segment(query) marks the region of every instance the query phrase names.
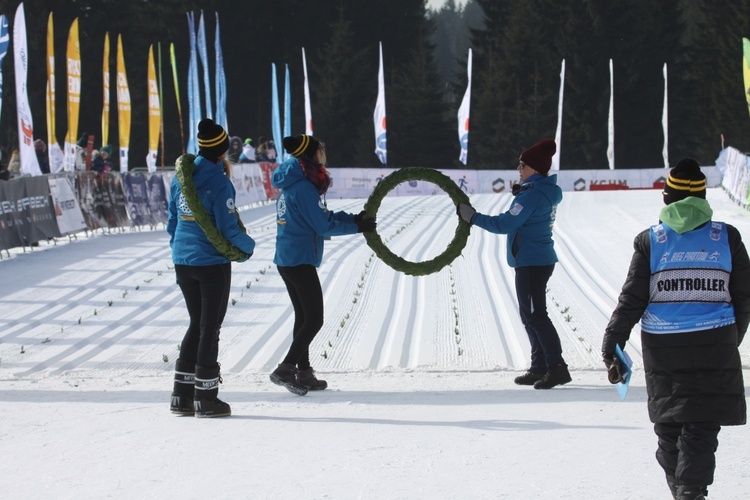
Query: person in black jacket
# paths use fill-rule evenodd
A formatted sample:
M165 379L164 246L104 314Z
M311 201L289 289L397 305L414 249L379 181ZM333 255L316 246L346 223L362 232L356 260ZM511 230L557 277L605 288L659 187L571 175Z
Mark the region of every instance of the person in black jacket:
M746 421L746 404L739 346L750 323L750 259L737 229L725 223L711 220L713 212L706 199L706 179L695 160L687 158L680 161L670 173L663 193L665 205L660 214L660 223L638 234L634 243L635 252L617 305L606 328L602 347L603 357L611 384L622 380L622 367L614 355L616 345L624 348L633 327L641 320L641 340L650 418L658 438L657 461L663 469L673 497L677 499L703 499L714 478L717 438L721 425L744 425Z

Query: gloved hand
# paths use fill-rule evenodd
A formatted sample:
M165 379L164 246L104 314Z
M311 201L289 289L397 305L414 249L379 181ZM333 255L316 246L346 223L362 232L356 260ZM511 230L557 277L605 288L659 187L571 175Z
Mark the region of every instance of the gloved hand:
M608 379L611 384L616 384L623 381L624 377L624 371L620 360L616 358L613 354L609 353L603 353L602 357L608 372Z
M355 221L355 223L359 223L365 216L366 212L363 210L362 211L355 215L354 219Z
M371 232L376 230L377 226L376 220L373 218L363 218L357 222L358 229L357 233Z
M472 219L476 211L470 205L463 203L458 203L456 207L456 212L459 217L466 222L470 224L472 223Z
M236 262L244 262L248 260L252 255L253 254L245 254L244 258L242 258Z

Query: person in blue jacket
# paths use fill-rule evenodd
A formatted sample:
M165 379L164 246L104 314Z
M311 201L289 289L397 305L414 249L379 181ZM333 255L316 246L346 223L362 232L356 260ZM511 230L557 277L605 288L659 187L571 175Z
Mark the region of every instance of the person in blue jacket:
M309 347L315 336L322 327L324 319L323 293L316 268L321 265L325 238L376 230L376 220L364 217L364 210L356 215L345 212L330 212L325 202L325 194L330 184L330 177L326 167L325 145L313 136L303 134L283 138L283 147L291 156L273 171L271 184L281 190L276 202L277 220L276 250L274 261L289 293L295 313L292 343L284 359L270 376L271 381L286 388L296 394L303 395L309 390L322 390L327 388L327 381L317 379L310 362Z
M508 211L496 216L485 215L477 212L468 204L458 203L457 214L467 222L495 234L507 234L507 262L515 271L515 284L520 315L531 343L531 364L529 370L514 380L517 385L532 385L536 389L547 389L570 382L572 379L563 358L560 338L548 315L546 305L546 287L557 261L552 234L557 205L562 201L562 192L557 183L557 175L548 175L557 146L552 139L543 139L521 153L517 169L520 175L520 183L513 186L514 199Z
M184 175L182 182L177 174L171 184L167 230L170 236L170 245L178 284L184 296L190 319L190 323L180 347L180 353L175 366L175 379L171 402L172 413L202 417L221 417L231 415L230 405L218 399L218 386L221 380L218 359L219 332L227 309L231 280L231 263L225 254L233 245L237 261L244 261L254 253L255 241L244 232L235 205L236 191L229 177L228 164L224 159L229 146L229 140L223 128L208 118L199 123L197 136L200 153L193 159L194 167L192 175ZM207 215L208 223L221 233L222 238L209 237L197 220ZM183 162L193 160L190 155L179 158L177 169L181 168Z

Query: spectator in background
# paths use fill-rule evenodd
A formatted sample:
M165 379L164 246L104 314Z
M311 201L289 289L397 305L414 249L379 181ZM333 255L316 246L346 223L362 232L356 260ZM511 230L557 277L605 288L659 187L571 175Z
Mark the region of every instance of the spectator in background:
M14 149L8 164L8 170L11 178L19 176L21 167L20 154L18 150Z
M269 161L274 162L276 161L277 157L277 152L275 148L275 144L273 140L269 140L268 142L267 155L269 159Z
M88 151L87 152L89 134L86 132L84 132L76 143L75 152L75 169L78 171L86 171L86 161L85 161Z
M40 139L34 140L34 147L40 169L43 174L49 174L50 172L49 162L46 145L44 141Z
M267 140L264 136L260 136L258 140L258 145L255 151L256 162L267 162L271 161L268 155L268 145Z
M239 163L252 163L256 161L255 156L255 149L252 144L252 138L247 138L244 143L239 159Z
M232 163L239 163L239 159L242 152L242 142L240 138L236 136L230 137L229 149L227 153L227 159Z
M10 179L10 173L8 170L7 165L4 165L0 164L0 180L6 180L6 181ZM0 148L0 160L2 160L2 151Z
M113 165L110 159L111 147L107 145L101 148L98 155L95 154L92 161L92 165L91 170L97 172L102 176L105 172L112 171Z

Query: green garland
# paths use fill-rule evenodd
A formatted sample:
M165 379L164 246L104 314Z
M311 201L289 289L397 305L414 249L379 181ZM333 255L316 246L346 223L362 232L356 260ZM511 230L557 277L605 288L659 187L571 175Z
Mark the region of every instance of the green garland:
M397 271L414 276L423 276L438 272L460 255L466 244L471 225L459 218L458 225L453 239L444 252L431 260L417 263L410 262L396 255L386 247L377 231L363 233L369 246L381 260ZM407 167L393 172L378 183L368 199L364 207L366 215L370 217L376 217L381 203L385 195L401 183L412 180L426 181L435 184L449 195L454 204L463 203L471 205L468 195L461 190L452 179L436 170L423 167Z
M204 232L207 238L225 258L231 261L240 261L248 257L246 253L230 243L216 227L208 215L199 197L193 181L193 173L195 169L195 155L186 154L177 158L175 170L183 195L196 221ZM235 210L239 227L243 234L247 232L239 216L239 212Z

